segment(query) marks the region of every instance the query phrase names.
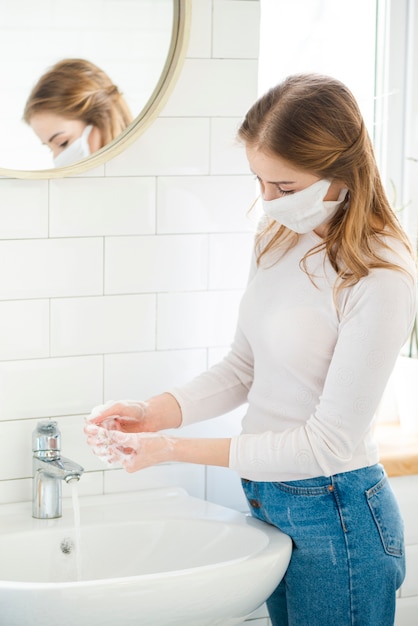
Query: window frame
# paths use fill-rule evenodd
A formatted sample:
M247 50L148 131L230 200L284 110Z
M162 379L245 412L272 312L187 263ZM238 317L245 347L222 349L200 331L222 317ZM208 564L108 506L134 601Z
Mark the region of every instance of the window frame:
M413 244L417 247L418 223L418 81L413 77L418 75L418 10L415 0L376 0L376 60L375 83L375 130L373 139L377 158L384 185L390 200Z

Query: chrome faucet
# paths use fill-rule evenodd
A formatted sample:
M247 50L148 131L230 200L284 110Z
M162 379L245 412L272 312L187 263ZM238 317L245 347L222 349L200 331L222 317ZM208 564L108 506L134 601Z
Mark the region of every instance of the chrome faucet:
M33 517L44 519L61 517L62 513L61 497L62 493L62 481L64 480L68 483L73 480L79 480L85 468L70 460L61 456L61 435L56 422L49 420L39 421L32 435L33 463L33 490L32 513Z

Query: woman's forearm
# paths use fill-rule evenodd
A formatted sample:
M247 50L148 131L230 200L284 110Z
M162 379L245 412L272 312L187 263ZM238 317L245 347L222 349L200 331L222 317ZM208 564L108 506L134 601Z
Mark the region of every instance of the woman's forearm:
M169 438L172 445L167 448L167 461L181 462L228 467L229 463L229 453L231 440L226 438L213 439L187 438ZM165 393L151 398L147 401L149 408L149 414L153 423L159 430L163 430L173 428L178 428L182 422L182 415L180 406L174 396L169 393Z
M173 446L169 452L169 461L182 462L225 467L229 467L229 455L231 439L227 438L202 439L198 438L175 438L171 440Z

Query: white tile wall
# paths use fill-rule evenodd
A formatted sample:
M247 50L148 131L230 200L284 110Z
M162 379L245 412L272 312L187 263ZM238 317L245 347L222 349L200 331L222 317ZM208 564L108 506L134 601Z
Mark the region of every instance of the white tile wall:
M193 0L191 33L187 57L174 90L159 117L138 140L110 162L76 177L46 181L0 180L0 402L0 503L31 498L31 433L38 419L55 418L61 427L63 454L80 462L87 469L80 484L81 495L178 483L196 495L246 509L237 475L226 470L185 465L155 467L133 476L103 468L85 443L82 428L84 415L95 405L109 399L147 397L186 381L222 356L233 338L238 305L247 277L256 217L246 214L256 195L242 145L235 140L238 124L257 95L258 1ZM215 420L186 428L185 436L219 436L238 433L244 408Z
M253 222L246 213L249 206L245 206L249 198L253 199L255 188L253 180L247 176L211 176L169 177L160 177L158 183L158 212L157 231L161 234L168 233L231 232L253 230Z
M414 496L418 491L418 476L404 476L390 479L391 484L400 505L405 525L406 563L406 575L405 580L399 592L396 615L395 626L415 626L418 613L418 539L416 498Z
M48 181L26 181L23 186L19 180L2 180L0 187L0 239L44 238L48 236Z
M4 361L0 363L0 420L18 420L33 417L49 417L62 415L87 413L95 404L100 403L103 393L103 356L79 356L62 358L34 359L18 361Z
M232 340L241 292L235 291L204 291L196 292L160 294L158 298L157 331L157 349L180 349L198 347L227 345Z
M215 2L213 9L213 56L220 58L258 58L258 50L259 42L258 31L255 33L254 24L258 24L259 14L259 5L255 2L249 2L245 0L236 0L233 2ZM230 36L232 32L235 36Z
M0 361L20 359L49 357L49 303L47 299L0 301Z
M104 368L104 396L106 400L119 398L138 399L158 394L162 391L178 385L203 371L207 366L207 351L203 349L192 349L186 350L176 349L174 350L161 350L149 352L111 354L105 355Z
M54 180L50 180L49 232L51 237L71 237L145 234L151 234L155 232L155 214L156 210L155 201L156 192L155 187L156 182L154 177L130 178L122 177L102 178L84 178Z
M231 175L245 172L248 173L248 164L245 153L236 137L236 133L242 118L223 118L220 117L211 119L211 140L210 171L212 175L220 174L225 176L227 174Z
M50 297L95 295L103 293L103 241L99 238L74 238L70 239L54 239L6 240L0 241L0 266L3 270L0 279L0 299L27 299Z
M184 290L198 290L207 288L208 272L208 239L206 235L197 235L192 237L185 235L166 236L113 237L106 238L105 251L105 290L106 294L129 293L160 292Z
M242 115L253 103L257 88L257 59L215 59L187 59L177 84L169 101L163 112L164 116L170 116L183 115L200 117L205 116L224 116L229 117Z
M141 350L150 350L155 349L156 294L135 294L137 295L52 299L51 304L50 333L51 339L51 355L56 356L122 352L129 352Z
M111 161L105 165L106 176L153 176L176 175L196 175L209 173L211 130L211 120L207 117L174 117L166 118L160 117L140 136L136 142Z

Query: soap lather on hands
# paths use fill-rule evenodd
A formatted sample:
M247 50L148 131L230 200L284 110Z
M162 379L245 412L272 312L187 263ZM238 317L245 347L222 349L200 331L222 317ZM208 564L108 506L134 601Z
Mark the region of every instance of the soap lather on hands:
M170 459L170 453L174 448L174 440L166 436L154 431L156 427L149 415L149 405L145 402L111 402L95 407L85 421L84 431L87 437L87 443L91 446L93 451L103 462L112 467L121 466L128 472L134 472L138 470Z

